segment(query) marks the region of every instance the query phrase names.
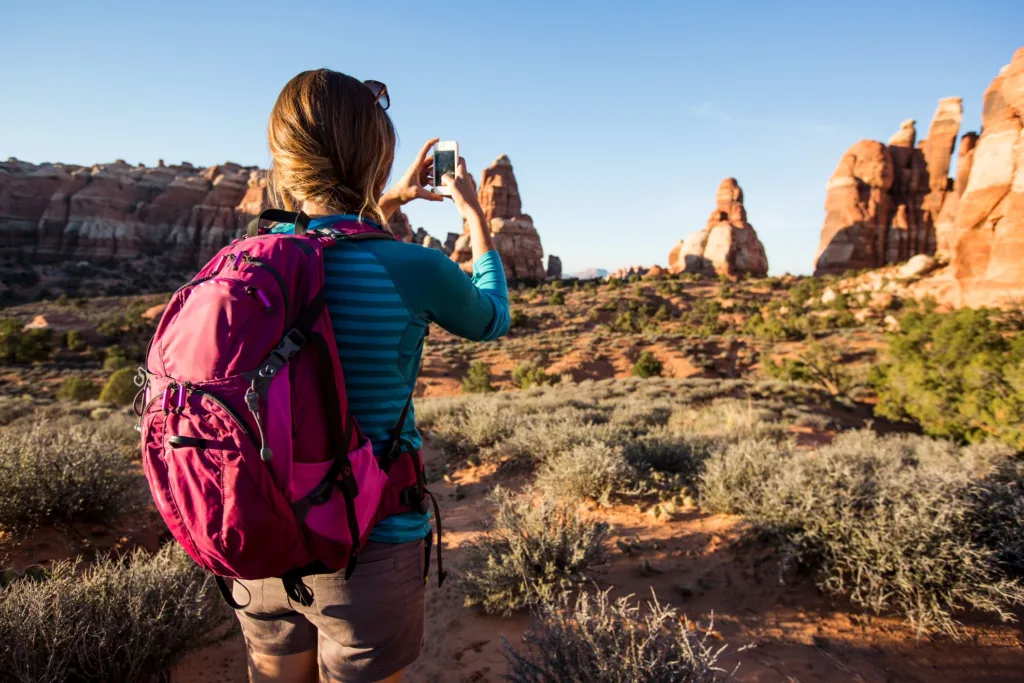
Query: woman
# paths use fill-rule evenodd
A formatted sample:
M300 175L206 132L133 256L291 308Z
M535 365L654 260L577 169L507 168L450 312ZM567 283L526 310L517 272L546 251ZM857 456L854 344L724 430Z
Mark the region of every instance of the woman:
M440 178L470 232L474 259L472 279L440 251L391 240L343 241L325 252L328 309L334 326L351 409L378 455L392 443L391 435L416 382L425 337L432 322L468 340L493 340L508 332L509 314L505 276L463 159L459 160L456 176ZM346 582L341 574L313 577L314 604L307 608L290 603L279 580L237 582L253 596L250 605L238 614L247 643L250 679L255 682L313 683L319 680L344 682L399 681L403 669L418 657L424 635L425 539L431 532L430 515L414 511L395 515L378 522L351 578ZM362 82L341 73L323 69L300 73L284 87L271 113L268 131L272 163L269 182L279 204L293 210L300 208L312 218L310 229L344 220L360 220L382 230L397 207L417 198L442 202L443 197L424 188L433 180L430 149L437 139L427 141L404 176L389 191L383 191L394 159L396 132L386 111L390 102L385 85L374 81ZM401 427L401 437L418 449L421 441L411 409Z

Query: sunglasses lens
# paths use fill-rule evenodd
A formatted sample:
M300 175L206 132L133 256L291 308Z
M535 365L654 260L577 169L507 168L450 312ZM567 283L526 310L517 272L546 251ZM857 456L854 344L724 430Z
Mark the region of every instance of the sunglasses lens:
M363 81L373 95L377 103L385 110L389 109L390 101L385 84L374 80Z

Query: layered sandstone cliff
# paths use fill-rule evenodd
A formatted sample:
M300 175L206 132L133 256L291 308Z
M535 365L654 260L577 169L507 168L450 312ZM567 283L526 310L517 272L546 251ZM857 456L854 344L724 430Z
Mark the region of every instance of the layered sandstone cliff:
M861 140L846 152L829 182L826 200L826 217L816 258L815 274L870 268L906 261L917 254L934 255L940 263L950 263L920 284L920 288L953 305L996 305L1024 296L1024 48L1020 48L983 94L982 134L965 133L956 144L962 113L960 97L940 100L926 139L916 143L913 121L906 121L886 145L876 141ZM957 154L956 178L948 177L954 148Z
M915 254L947 254L952 246L952 230L950 218L956 203L954 182L947 176L962 117L962 99L954 97L940 100L926 138L917 143L915 121L911 119L903 122L899 131L890 138L887 144L863 139L846 152L829 181L826 199L826 217L816 258L815 274L838 273L905 261ZM961 156L969 154L970 146L961 144Z
M742 190L734 178L727 178L720 183L716 196L716 207L703 229L678 242L669 253L669 270L674 273L689 272L711 275L719 274L733 276L748 274L756 276L767 276L768 264L764 248L747 219Z
M27 254L39 259L121 260L147 256L162 256L182 265L197 266L238 235L266 203L266 182L260 169L229 163L203 168L186 163L175 166L132 166L122 161L88 167L60 164L34 164L11 159L0 163L0 235L3 250Z
M547 274L543 261L543 250L539 236L530 216L522 212L522 204L512 165L507 156L502 155L489 167L483 171L478 196L494 239L495 246L500 255L507 279L543 281ZM465 229L453 245L451 256L466 272L471 272L473 259L469 231Z

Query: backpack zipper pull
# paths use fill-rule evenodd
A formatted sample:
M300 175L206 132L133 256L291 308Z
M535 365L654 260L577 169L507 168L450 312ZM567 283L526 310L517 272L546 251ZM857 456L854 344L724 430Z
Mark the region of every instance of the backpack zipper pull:
M232 266L233 270L238 270L240 264L243 260L247 254L247 252L243 251L237 254L235 258Z
M176 412L182 413L185 407L186 393L191 391L191 386L190 382L185 382L184 385L179 385L176 408Z
M253 416L259 433L260 441L260 457L264 462L268 462L273 458L272 450L266 445L266 441L260 414L259 399L259 394L256 389L256 380L254 380L245 395L245 403Z
M162 412L166 415L169 411L170 403L173 392L174 384L169 384L165 389L163 393L162 400L161 408Z

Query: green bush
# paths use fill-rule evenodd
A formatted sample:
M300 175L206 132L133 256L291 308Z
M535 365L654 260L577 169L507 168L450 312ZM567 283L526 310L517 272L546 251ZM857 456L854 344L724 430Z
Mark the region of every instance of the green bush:
M12 364L25 364L48 359L52 355L53 346L52 331L46 328L42 329L23 330L23 324L13 318L0 319L0 362Z
M1024 586L1015 577L1024 540L1024 520L991 510L992 501L1000 501L1005 510L1024 510L1024 493L1019 484L1023 471L1000 475L999 458L976 458L950 444L923 437L879 437L867 431L843 433L833 444L811 453L766 441L742 441L709 457L701 481L702 506L712 511L742 514L758 530L778 540L794 559L815 571L820 589L845 596L876 613L901 613L921 632L941 631L956 636L962 634L955 615L969 609L992 613L1008 621L1014 608L1024 604Z
M527 496L517 497L497 486L491 493L491 501L496 510L488 530L478 538L466 544L465 574L462 578L466 606L479 606L486 612L506 615L530 605L549 601L583 583L592 567L604 561L609 528L607 524L581 519L573 504L544 498L538 503Z
M100 393L99 400L104 403L123 406L130 405L139 391L134 381L137 372L130 367L125 367L114 372L110 377Z
M888 334L887 362L874 368L870 379L878 395L877 414L889 418L916 421L929 435L971 442L994 438L1024 451L1024 335L1015 333L1000 321L995 310L965 308L951 313L910 311L901 318L899 331Z
M96 398L99 393L98 387L92 382L82 377L76 376L69 376L63 380L56 394L58 399L76 401L84 401Z
M833 396L848 396L856 389L864 385L863 374L847 367L844 363L846 355L839 347L826 342L813 343L795 359L784 358L780 363L776 363L767 355L762 356L763 371L770 377L784 381L809 383L821 387Z
M699 634L671 608L660 604L655 597L642 612L629 595L612 602L605 591L592 597L582 592L573 604L566 595L542 606L534 624L524 635L522 650L504 643L508 661L506 679L515 683L585 682L590 683L713 683L724 678L724 671L715 665L725 647L715 649L710 642L709 633Z
M212 642L218 629L230 618L210 577L176 545L168 545L152 556L139 549L127 559L103 559L84 569L79 563L57 561L42 579L20 578L0 590L0 669L3 680L21 683L45 683L101 681L105 683L136 683L169 680L170 671L188 651Z
M663 364L649 351L645 351L641 353L632 367L632 375L636 377L647 378L661 376L663 369Z
M530 318L521 308L512 308L510 311L510 329L517 329L526 327Z
M72 352L78 352L86 349L88 345L83 334L77 330L69 330L64 337L64 345L66 349Z
M470 365L467 374L463 379L462 386L463 393L487 393L495 391L490 381L489 366L485 363L481 361L476 361Z
M694 301L689 309L682 312L679 318L682 325L682 332L687 335L705 337L718 335L723 333L726 327L719 319L722 312L721 304L713 298L702 298Z
M551 305L564 305L565 301L564 295L560 289L553 290L548 299L548 303Z
M538 386L548 384L554 384L560 381L560 376L552 375L547 374L536 362L519 363L512 371L511 376L512 384L522 389L526 389L532 386Z
M106 353L103 365L103 368L108 371L113 372L127 367L131 367L133 364L128 358L125 351L120 346L111 346L106 349Z
M136 472L130 467L131 455L103 423L59 424L36 419L27 426L21 424L0 428L0 525L9 529L23 530L46 522L105 522L114 519L134 501L137 494L144 489ZM133 443L137 437L133 432L128 435ZM125 424L117 424L121 429L128 430Z

